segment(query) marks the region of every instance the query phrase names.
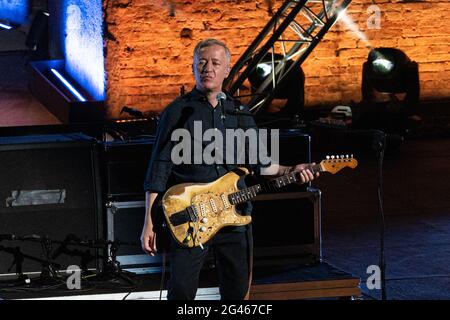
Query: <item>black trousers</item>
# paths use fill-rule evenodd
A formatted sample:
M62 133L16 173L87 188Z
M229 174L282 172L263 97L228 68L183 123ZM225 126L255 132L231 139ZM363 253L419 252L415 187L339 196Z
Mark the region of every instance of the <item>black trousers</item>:
M181 247L175 240L172 241L170 251L170 268L171 274L168 283L168 300L192 300L195 298L199 283L199 277L206 255L212 247L214 251L219 282L220 295L222 300L243 300L247 294L249 283L251 251L253 245L252 240L251 227L246 226L244 231L235 231L224 228L215 235L211 240L204 244L203 251L200 247L190 248Z

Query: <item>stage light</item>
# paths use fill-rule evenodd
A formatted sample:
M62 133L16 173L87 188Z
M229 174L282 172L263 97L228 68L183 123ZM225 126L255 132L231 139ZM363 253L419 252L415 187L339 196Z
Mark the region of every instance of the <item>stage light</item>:
M418 100L419 89L418 68L417 63L413 61L401 50L394 48L376 48L371 50L366 61L363 66L363 99L374 99L370 91L375 90L382 93L406 93L411 98L413 97L415 101Z
M70 83L56 70L52 68L51 71L70 91L72 93L82 102L85 102L86 100Z
M374 71L375 72L379 74L386 74L392 71L394 67L394 63L391 61L387 59L383 58L378 58L372 62L373 67Z
M0 0L0 20L5 21L3 22L8 22L8 25L20 25L26 23L27 21L30 9L30 3L29 5L30 0Z
M304 88L305 76L301 67L299 66L296 71L292 72L281 82L277 84L278 86L274 99L287 99L286 103L279 113L286 115L299 115L303 109L304 105ZM253 72L249 75L248 79L250 83L252 93L255 93L258 89L268 77L272 77L273 70L272 66L276 67L281 63L285 64L284 69L287 70L293 65L293 61L280 54L274 54L272 63L272 54L269 53L258 63ZM273 85L268 85L262 93L266 94L273 89Z
M12 26L1 23L0 24L0 28L2 28L8 30L12 29Z
M361 31L359 25L353 21L353 19L348 15L347 14L345 9L339 12L338 18L335 22L339 21L340 24L344 25L344 27L349 29L352 33L368 47L372 47L370 43L368 38L365 33Z
M66 61L61 59L59 60L32 61L28 64L29 78L29 87L32 94L54 115L64 124L82 122L86 123L91 122L104 121L106 114L106 107L104 101L98 101L93 98L78 81L71 76L65 68Z
M418 64L410 59L402 50L394 48L375 48L370 51L366 62L363 65L362 83L361 87L362 93L362 99L360 107L360 114L355 124L360 127L368 127L383 130L389 132L402 133L417 126L420 120L418 109L420 90Z
M256 67L256 76L261 79L262 82L272 71L272 65L269 63L259 63Z
M105 86L106 82L102 31L103 33L103 23L102 0L64 0L61 5L63 25L64 32L61 32L61 40L64 45L65 71L96 101L100 101L105 100L106 96Z

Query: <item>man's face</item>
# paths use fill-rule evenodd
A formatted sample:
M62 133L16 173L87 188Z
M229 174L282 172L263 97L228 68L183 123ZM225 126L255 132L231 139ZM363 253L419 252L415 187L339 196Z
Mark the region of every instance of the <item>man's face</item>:
M196 88L206 93L210 92L214 93L222 91L222 84L224 80L229 74L230 69L227 60L225 50L222 46L216 45L214 45L203 47L200 51L198 55L194 57L193 70L196 82Z

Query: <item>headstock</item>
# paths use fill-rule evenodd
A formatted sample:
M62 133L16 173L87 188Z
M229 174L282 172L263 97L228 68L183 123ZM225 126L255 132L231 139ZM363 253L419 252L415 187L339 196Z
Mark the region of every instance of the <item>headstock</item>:
M349 167L353 169L358 165L358 160L354 159L353 155L333 155L331 156L327 156L326 159L321 161L320 163L321 171L325 171L334 174L346 167Z

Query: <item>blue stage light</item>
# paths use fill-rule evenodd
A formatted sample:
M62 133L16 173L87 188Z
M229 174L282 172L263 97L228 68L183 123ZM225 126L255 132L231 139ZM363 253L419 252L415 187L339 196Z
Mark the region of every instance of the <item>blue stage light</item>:
M62 13L64 24L65 36L64 41L65 53L65 70L75 81L85 89L92 99L100 101L105 99L105 77L103 47L102 26L103 22L102 7L102 0L65 0Z
M52 68L51 71L71 92L82 102L85 102L86 100L70 83L56 70Z
M12 27L8 25L1 23L0 24L0 28L2 28L8 30L12 29Z
M29 8L29 0L0 0L0 19L16 24L21 24L27 21Z

